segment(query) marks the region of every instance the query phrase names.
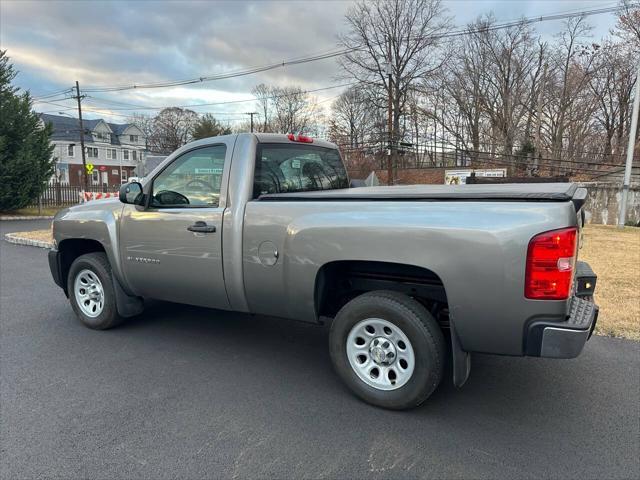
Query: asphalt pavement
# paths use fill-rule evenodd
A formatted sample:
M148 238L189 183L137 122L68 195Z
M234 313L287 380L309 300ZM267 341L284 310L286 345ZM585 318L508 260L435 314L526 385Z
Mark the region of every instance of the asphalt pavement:
M577 360L557 360L473 355L471 377L463 389L455 389L449 378L421 408L405 412L386 411L361 403L344 388L330 367L326 327L152 301L143 315L113 330L101 332L85 329L75 318L63 293L51 280L44 249L13 245L1 240L0 249L0 477L4 479L46 477L81 478L580 478L640 478L640 343L594 336ZM47 221L0 222L0 233L47 228Z

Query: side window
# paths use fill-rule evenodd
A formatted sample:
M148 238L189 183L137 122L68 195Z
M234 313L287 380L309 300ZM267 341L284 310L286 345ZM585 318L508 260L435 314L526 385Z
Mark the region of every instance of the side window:
M220 145L195 150L185 153L174 161L153 180L151 205L157 207L218 207L219 201L220 189L226 151L226 146Z

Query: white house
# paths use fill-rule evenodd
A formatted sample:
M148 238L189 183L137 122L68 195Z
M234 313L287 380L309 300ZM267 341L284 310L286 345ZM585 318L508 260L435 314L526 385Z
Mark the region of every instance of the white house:
M94 185L117 187L139 171L144 164L146 155L146 139L142 131L133 124L120 124L108 123L101 119L83 120L86 165L91 166L90 182ZM54 146L53 154L56 164L55 174L51 180L78 186L82 185L82 158L80 146L80 131L78 119L59 115L40 114L41 121L52 124L53 132L51 139Z

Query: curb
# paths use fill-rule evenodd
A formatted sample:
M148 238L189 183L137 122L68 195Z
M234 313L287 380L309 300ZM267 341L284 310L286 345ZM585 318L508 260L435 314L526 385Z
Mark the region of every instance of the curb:
M10 243L20 245L31 246L35 247L51 249L53 245L52 243L38 240L30 239L23 237L18 236L12 233L8 233L4 235L4 240Z
M51 216L0 216L0 221L8 221L29 220L45 220L52 219L55 217Z

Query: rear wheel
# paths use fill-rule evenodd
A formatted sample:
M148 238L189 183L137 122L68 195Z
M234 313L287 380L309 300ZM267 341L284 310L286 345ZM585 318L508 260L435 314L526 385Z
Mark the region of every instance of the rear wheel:
M332 325L330 335L330 351L333 364L339 376L356 395L367 402L378 406L393 409L404 409L418 406L429 397L441 381L446 350L443 336L439 326L431 314L417 301L403 294L387 291L374 291L359 296L347 303L339 312Z
M118 315L111 273L111 268L105 253L95 252L79 256L72 264L67 279L70 304L79 319L85 326L94 329L107 329L115 326L122 322L123 318Z

